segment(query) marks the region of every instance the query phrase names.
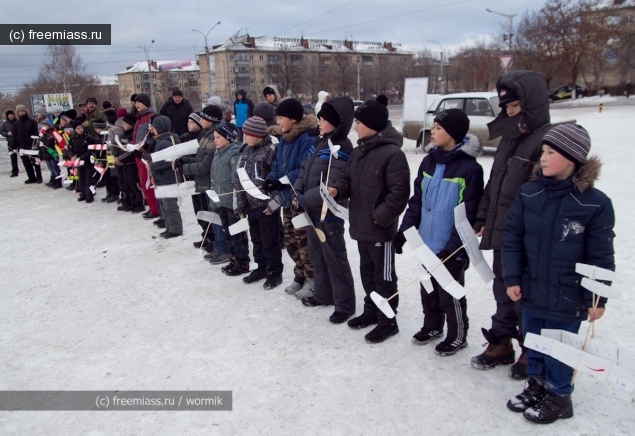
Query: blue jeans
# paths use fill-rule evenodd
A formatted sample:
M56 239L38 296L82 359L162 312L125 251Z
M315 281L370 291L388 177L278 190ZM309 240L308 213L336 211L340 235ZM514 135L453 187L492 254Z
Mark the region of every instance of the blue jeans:
M223 231L222 226L216 224L212 224L212 230L214 234L214 240L213 244L214 250L224 254L229 254L229 249L226 243L225 236Z
M542 384L544 381L545 389L560 396L565 396L570 395L575 388L571 385L571 381L574 369L552 357L531 349L527 349L526 358L528 363L527 370L527 375L537 380ZM522 315L523 325L523 334L532 333L540 335L542 329L557 329L577 333L581 324L580 322L547 320L534 317L529 310L523 309Z
M60 167L57 165L57 161L55 161L45 160L46 164L50 173L51 173L51 178L54 179L58 177L61 173Z

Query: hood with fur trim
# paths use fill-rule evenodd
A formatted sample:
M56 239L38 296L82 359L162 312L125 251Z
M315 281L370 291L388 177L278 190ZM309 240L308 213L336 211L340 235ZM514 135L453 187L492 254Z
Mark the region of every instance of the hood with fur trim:
M295 124L291 131L286 133L282 133L282 136L286 141L291 142L293 141L303 133L310 130L314 128L318 125L318 120L315 115L309 114L305 114L300 122Z
M601 173L602 163L599 157L595 156L589 156L584 162L577 171L573 174L573 184L576 190L581 193L593 187L595 182L599 179ZM534 170L531 177L530 181L538 181L541 168L540 162L534 166Z

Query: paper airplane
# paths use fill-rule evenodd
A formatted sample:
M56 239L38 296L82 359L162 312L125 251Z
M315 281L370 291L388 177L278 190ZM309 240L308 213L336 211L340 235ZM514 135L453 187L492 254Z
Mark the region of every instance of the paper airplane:
M379 309L389 318L391 319L395 317L395 313L389 303L387 299L378 294L378 293L374 291L369 295L377 307Z
M172 185L155 186L155 198L176 198L194 195L196 194L195 186L191 186L181 190L180 185L174 184L170 184Z
M19 149L19 153L20 155L37 156L39 153L39 151L35 150L33 150Z
M202 211L202 210L197 212L196 219L208 222L222 226L222 221L218 213L211 212L207 211Z
M247 174L245 168L237 168L237 173L239 177L239 181L246 192L250 195L258 199L265 200L269 200L270 197L262 193L255 185L251 180Z
M465 247L465 249L470 259L472 266L477 272L486 284L491 282L495 277L495 276L492 270L485 260L479 246L479 242L468 220L466 213L465 203L462 203L454 208L455 225L458 234Z
M279 179L279 182L286 185L290 185L291 183L287 176L284 176Z
M297 229L313 225L307 213L305 212L299 215L298 215L291 220L293 227Z
M249 223L247 218L243 218L238 221L232 225L228 228L229 232L232 236L237 234L248 230L249 228Z
M221 200L220 199L218 195L215 191L210 189L211 190L207 190L206 192L209 198L216 203L220 203Z
M179 157L186 155L195 154L199 147L199 142L196 139L182 143L177 144L162 150L155 152L151 154L152 160L153 162L164 161L172 161Z
M580 335L560 330L543 329L540 335L526 333L524 345L528 348L550 356L571 367L576 371L590 373L603 380L607 380L612 384L631 393L635 392L635 358L628 353L613 346L607 346L596 340L587 340L585 351L580 350L586 340Z
M108 149L108 145L106 144L92 144L88 145L88 150L99 151L105 151Z
M328 146L332 157L336 158L337 159L339 158L338 153L341 147L338 145L333 145L333 144L330 138L328 141Z
M330 195L327 188L321 180L320 185L320 194L323 200L326 204L329 210L336 216L341 219L345 220L349 220L349 210L338 204L336 200L332 197Z
M424 243L415 227L411 227L403 233L411 248L425 268L437 281L442 288L456 299L462 299L465 295L465 289L457 282L453 278L441 261Z

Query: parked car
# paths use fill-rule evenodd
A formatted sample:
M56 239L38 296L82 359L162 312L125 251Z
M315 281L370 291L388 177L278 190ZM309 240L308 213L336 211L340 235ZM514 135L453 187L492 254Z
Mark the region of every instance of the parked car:
M559 87L549 95L550 102L552 102L567 99L571 99L572 95L573 87L570 85L564 85ZM588 88L576 85L576 98L580 98L588 96Z
M413 138L411 126L407 131L404 124L403 137L410 139L416 139L416 147L423 145L426 152L430 141L430 133L436 114L444 109L457 108L464 110L470 119L470 126L469 133L476 135L481 143L485 147L497 147L500 139L489 140L489 132L487 126L489 122L493 121L500 111L499 105L499 99L496 92L470 92L444 95L434 101L427 111L424 126L417 132L417 136Z
M354 107L355 109L360 105L364 103L364 101L362 100L353 100Z
M306 114L310 114L315 115L315 106L314 104L306 103L308 104L303 104L304 112Z

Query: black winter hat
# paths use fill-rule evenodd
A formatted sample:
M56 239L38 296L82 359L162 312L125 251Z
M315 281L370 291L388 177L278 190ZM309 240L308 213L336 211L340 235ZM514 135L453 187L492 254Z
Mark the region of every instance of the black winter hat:
M270 87L268 86L264 88L263 92L263 96L267 97L266 96L271 94L275 95L275 91Z
M135 102L135 101L137 94L135 93L136 94L132 94L130 100L131 102Z
M230 142L234 142L237 137L237 132L235 126L231 124L222 123L217 125L213 130L222 136Z
M383 105L375 100L369 100L357 107L354 114L354 118L356 119L367 127L378 132L384 129L388 123L389 113L387 107Z
M113 107L112 103L109 101L104 101L102 104L103 109L107 109Z
M175 96L179 96L183 97L183 93L182 91L177 89L178 90L173 90L172 94L173 98Z
M65 111L59 116L68 120L72 120L76 118L77 117L77 113L76 110L72 109Z
M77 119L75 119L74 121L73 119L72 126L73 130L77 129L75 128L82 125L82 121Z
M133 126L136 124L137 119L135 115L131 114L126 114L123 118L123 122L125 122L130 125Z
M378 96L376 100L380 103L387 107L388 103L388 100L386 95L381 94L381 95Z
M510 88L502 86L498 89L499 99L499 107L504 108L506 104L514 101L519 100L519 98L515 91Z
M258 105L254 108L254 115L260 117L265 120L267 126L271 126L276 124L275 117L276 115L274 106L267 102L263 102Z
M322 107L319 113L317 114L318 118L323 118L336 128L341 123L340 116L332 105L327 102L325 102Z
M463 110L456 108L451 108L440 112L435 116L434 121L440 125L455 141L458 145L465 138L469 130L470 121L466 114Z
M5 116L9 116L7 115L11 114L15 116L15 112L12 110L10 109L5 112Z
M96 99L97 98L92 97L88 97L86 101L86 103L91 102L96 104L98 103Z
M199 114L201 118L213 123L219 123L223 121L224 115L220 107L213 105L207 105Z
M135 102L139 102L143 104L147 107L150 107L151 105L151 100L149 96L147 94L143 93L140 93L135 96Z
M170 119L166 116L162 115L158 115L153 118L152 123L151 125L156 129L157 133L161 134L162 133L169 132L171 128L171 123Z
M292 98L288 98L281 101L278 105L276 109L276 115L286 117L300 122L304 115L304 109L299 101Z

